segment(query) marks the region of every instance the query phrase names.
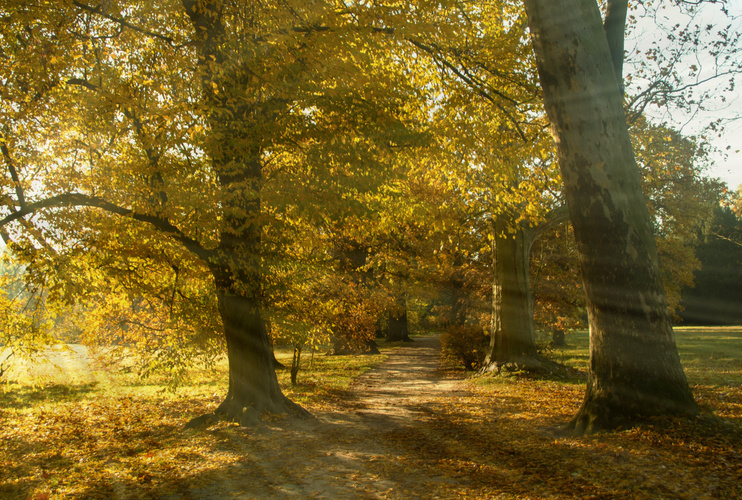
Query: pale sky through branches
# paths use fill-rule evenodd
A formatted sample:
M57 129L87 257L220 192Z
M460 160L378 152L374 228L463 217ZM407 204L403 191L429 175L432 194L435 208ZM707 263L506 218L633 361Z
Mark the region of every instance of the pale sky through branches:
M710 44L718 40L714 35L724 26L731 25L730 34L742 32L742 2L734 0L725 4L728 14L724 14L717 3L702 5L693 16L680 12L675 2L658 1L654 7L647 1L652 11L640 9L632 11L638 19L635 29L630 30L626 41L627 59L626 73L632 73L642 60L646 62L646 50L657 47L664 56L670 58L668 34L677 34L689 24L697 24L703 28L714 25L697 55L690 53L674 65L674 69L687 78L687 83L706 80L717 72L723 73L734 65L739 69L742 65L742 54L736 53L723 65L718 64L710 54L713 49ZM706 134L710 143L715 150L712 155L713 164L708 172L709 176L721 178L733 190L742 184L742 92L738 86L728 91L729 81L736 75L724 75L692 90L696 97L706 94L701 103L703 108L687 112L668 106L664 108L648 107L645 112L656 122L669 124L688 135L699 135ZM708 129L709 123L721 118L723 129L720 133ZM699 71L693 72L690 66L696 66ZM636 84L642 84L641 80L637 79ZM680 41L676 40L672 44L677 45ZM737 81L742 76L737 74Z

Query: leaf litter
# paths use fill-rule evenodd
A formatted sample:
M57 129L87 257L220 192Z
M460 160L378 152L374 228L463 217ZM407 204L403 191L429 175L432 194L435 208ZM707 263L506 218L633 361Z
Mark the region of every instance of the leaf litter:
M564 433L563 426L579 408L584 390L582 383L523 379L466 379L461 372L439 366L437 337L427 337L388 352L385 362L355 379L349 388L333 388L328 381L307 383L321 386L314 397L299 398L315 417L305 420L270 418L257 428L242 428L222 421L202 430L181 430L190 417L212 411L220 397L197 386L173 396L133 391L127 393L97 392L81 387L75 396L45 401L42 390L25 399L6 391L0 415L0 498L37 499L75 498L96 499L349 498L372 499L446 498L501 499L576 498L594 499L649 498L709 499L742 497L742 391L739 386L718 387L698 385L693 390L707 413L695 419L654 418L632 429L577 438Z

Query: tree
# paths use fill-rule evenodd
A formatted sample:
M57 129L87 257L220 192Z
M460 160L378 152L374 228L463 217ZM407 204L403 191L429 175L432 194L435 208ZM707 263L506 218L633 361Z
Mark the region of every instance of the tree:
M716 206L712 215L703 227L699 228L696 250L700 263L700 268L694 273L695 287L683 290L682 302L686 309L679 314L685 323L707 325L738 325L742 323L742 314L741 310L742 298L742 221L732 208L725 206Z
M659 265L671 314L676 317L682 309L679 292L684 288L693 286L693 272L699 265L695 254L696 236L721 195L721 184L704 176L708 161L708 149L702 138L685 136L667 125L653 125L640 115L630 127L630 133L641 175L642 185L658 249ZM580 282L579 261L570 227L559 227L556 232L538 240L532 265L537 323L545 330L556 332L582 327L584 296Z
M408 321L407 300L406 293L403 291L397 293L391 305L387 311L387 328L386 339L391 342L398 341L410 342Z
M476 256L476 265L485 267L491 278L491 308L490 345L481 370L488 372L499 371L503 366L538 369L545 361L538 356L533 326L533 309L528 271L530 249L534 240L553 215L567 213L559 210L558 177L540 103L534 60L522 42L527 30L521 4L509 2L484 2L470 8L462 6L465 21L460 28L467 36L436 40L412 40L413 45L436 64L440 89L433 122L441 145L449 157L437 171L442 183L449 184L450 197L462 205L459 211L470 214L461 221L469 226L462 231L486 236L488 243L460 251Z
M508 227L498 227L503 221L496 221L493 242L493 285L492 298L493 308L492 319L493 323L489 349L482 368L483 372L501 371L503 367L509 370L513 369L535 371L549 368L552 364L540 356L537 351L534 326L534 306L530 275L531 249L534 243L543 232L565 221L567 214L564 206L551 211L543 222L533 227L524 227L518 223Z
M305 197L279 199L302 190L325 192L323 184L341 185L347 173L381 167L397 141L405 142L405 128L399 121L406 90L390 86L393 64L378 57L384 38L374 38L375 29L358 25L356 13L334 7L234 5L217 1L182 1L152 5L146 2L92 6L81 1L41 7L11 4L3 10L3 91L4 212L0 224L19 255L38 264L37 279L56 279L59 298L74 298L83 280L62 271L76 267L57 264L74 261L92 277L129 280L128 301L138 290L162 292L168 286L153 281L170 264L171 296L189 301L180 283L198 279L217 299L201 308L217 308L229 360L229 390L217 414L244 424L254 423L263 412L306 413L282 395L275 375L271 347L264 323L265 236L271 223L285 221L300 203L317 204ZM186 307L150 308L150 312L167 315L187 314ZM101 269L84 264L105 257L111 257ZM358 50L360 36L367 40L364 51ZM115 245L117 238L135 245ZM295 186L289 179L308 181Z
M462 190L469 206L491 214L496 231L492 234L496 265L492 271L494 290L500 292L493 295L493 332L486 370L497 370L504 364L538 367L541 362L537 356L530 315L528 273L522 266L528 262L529 233L558 201L560 195L539 198L538 193L548 192L549 185L538 184L538 174L556 180L556 174L534 167L534 159L544 155L533 154L532 143L539 141L539 131L533 126L539 123L540 111L530 106L540 96L532 81L535 68L530 55L518 51L517 42L524 34L520 30L524 18L518 7L506 2L493 4L479 2L473 12L466 11L467 24L458 28L462 33L471 30L470 36L434 41L413 39L412 43L435 61L446 84L439 105L442 110L452 102L448 127L453 123L463 138L455 148L477 152L464 161L464 169L453 176L459 184L468 177L477 179ZM631 99L633 121L643 119L641 112L651 104L665 106L671 103L684 109L700 104L690 92L708 81L687 82L669 60L655 56L654 61L662 61L653 74L646 65L638 71L633 89L638 95ZM672 285L689 279L690 273L681 266L693 260L688 247L676 238L662 238L661 254L673 257L666 259L663 270L672 268L672 276L682 280L667 281ZM713 53L717 58L717 71L710 80L719 80L736 72L737 62L728 58L736 52L736 37L724 35L722 43L714 45ZM680 34L684 41L679 48L672 46L672 61L676 62L698 52L694 44L712 31L690 26ZM623 34L623 19L627 9L612 3L606 30ZM615 71L623 71L623 36L610 38L613 51L622 56L611 60ZM504 157L524 162L514 169L504 161L487 162L499 149ZM674 285L670 290L673 308L677 304L678 287ZM480 169L487 173L481 176L467 176L466 169ZM641 86L645 78L655 79L648 90ZM510 21L503 23L481 23L482 18ZM482 131L476 122L488 123L489 133ZM476 144L485 137L491 150ZM495 203L485 201L488 193ZM690 79L698 76L696 67ZM510 305L504 308L503 299Z
M740 116L728 113L729 91L734 89L742 70L740 51L742 36L725 2L676 0L671 2L630 2L626 32L626 77L624 81L627 91L626 107L629 122L633 123L638 116L647 115L658 121L697 128L696 133L702 132L716 135L722 132L724 123ZM616 23L615 32L622 30L622 23ZM616 44L623 42L616 37Z
M625 2L609 2L605 31L598 7L592 0L568 0L558 1L524 0L547 111L556 138L565 194L577 242L586 294L590 333L590 368L586 393L582 406L570 424L576 433L614 428L644 416L672 414L695 415L698 409L680 364L657 262L657 251L648 214L642 193L639 172L633 154L622 102L620 62L623 54L610 49L623 34L623 19L613 22L613 16L626 11Z
M344 236L341 231L337 231L331 242L333 245L334 275L329 278L332 283L323 298L335 304L328 323L332 324L332 339L335 354L353 354L364 353L379 354L378 348L374 339L379 319L383 309L383 300L372 283L372 273L366 268L369 249L366 243L355 241Z
M631 123L630 131L636 159L641 173L643 191L647 199L647 205L658 249L659 265L671 315L676 318L681 308L680 297L682 288L693 286L693 272L700 266L694 250L697 232L708 218L722 196L722 186L718 181L704 176L709 163L709 147L703 138L684 135L666 124L655 125L648 122L645 117L639 116Z
M543 333L552 335L552 345L559 346L566 345L566 332L587 327L584 315L584 294L581 283L579 268L579 261L570 224L561 224L544 233L535 243L531 265L531 273L533 277L534 310L534 320L536 327Z

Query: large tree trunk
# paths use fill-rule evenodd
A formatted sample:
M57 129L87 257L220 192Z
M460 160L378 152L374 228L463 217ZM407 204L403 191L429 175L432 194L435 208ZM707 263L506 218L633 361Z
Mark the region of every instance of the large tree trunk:
M492 327L489 348L481 369L482 373L519 369L531 370L540 368L542 364L536 349L533 319L533 299L530 288L529 267L529 256L532 240L530 232L518 227L513 234L506 234L504 221L497 220L494 227L492 305Z
M263 138L256 131L270 118L264 108L270 108L269 96L262 102L245 95L245 69L227 57L225 29L221 18L223 7L219 0L183 0L183 5L194 27L202 85L203 100L210 131L204 145L222 191L221 207L223 224L215 256L209 264L215 283L228 352L229 372L229 386L226 398L216 411L217 415L248 426L257 423L263 412L305 415L305 411L287 399L282 393L276 377L274 356L261 311L261 199ZM194 426L200 419L195 419L187 425Z
M306 411L285 397L280 388L275 371L273 351L258 304L242 296L233 293L221 286L218 295L219 311L221 315L227 343L229 374L229 383L227 396L215 412L218 416L232 420L242 425L253 425L257 423L264 412L277 414L286 413L297 415L307 415Z
M621 92L596 0L525 0L547 112L554 130L565 191L579 252L587 299L590 330L590 370L584 403L571 423L577 434L624 425L644 416L670 414L695 414L698 410L680 364L657 262L657 252L626 125Z

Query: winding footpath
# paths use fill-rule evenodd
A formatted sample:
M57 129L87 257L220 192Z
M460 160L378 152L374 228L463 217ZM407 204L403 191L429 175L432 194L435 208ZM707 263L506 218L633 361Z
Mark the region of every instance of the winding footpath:
M348 404L346 410L315 414L315 419L269 423L257 429L245 430L245 436L235 432L223 447L243 458L227 470L216 471L211 478L205 478L203 487L190 486L186 496L195 499L250 498L391 499L430 498L454 498L467 490L464 478L445 476L435 464L441 450L429 448L438 440L432 420L436 418L440 409L454 399L467 397L460 380L444 378L439 368L440 345L437 337L420 337L408 345L387 351L388 358L382 365L358 378L351 389L355 397Z

